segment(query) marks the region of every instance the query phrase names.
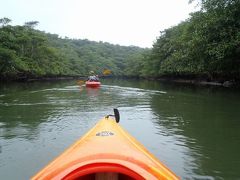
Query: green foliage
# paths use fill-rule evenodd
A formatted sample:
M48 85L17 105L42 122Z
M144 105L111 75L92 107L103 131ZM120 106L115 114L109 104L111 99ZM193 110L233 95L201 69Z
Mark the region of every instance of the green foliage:
M8 49L2 48L0 48L0 73L4 76L5 76L10 73L15 73L15 66L16 56L14 51Z
M134 77L149 76L149 72L148 70L146 74L146 69L144 69L144 66L149 55L150 50L149 49L145 49L142 53L135 53L129 56L125 60L125 65L124 76Z
M31 28L33 28L39 24L39 22L37 21L28 21L30 22L25 22L25 26Z
M0 25L1 23L3 27L4 26L10 23L11 21L11 19L5 17L0 19Z
M152 51L147 62L144 67L144 69L149 69L149 76L175 75L207 76L210 78L219 77L240 78L240 52L239 48L240 42L240 1L222 0L202 0L200 2L202 7L201 11L192 13L190 18L176 26L169 28L162 32L160 36L154 44Z
M109 44L110 43L97 42L86 40L77 40L65 38L66 39L59 38L58 35L49 34L33 29L33 27L39 23L36 21L26 22L24 26L2 26L0 29L0 74L2 78L26 78L30 77L53 76L86 76L92 70L101 76L105 69L109 69L113 75L124 75L126 67L126 59L130 60L135 55L143 53L143 49L136 47L128 47Z

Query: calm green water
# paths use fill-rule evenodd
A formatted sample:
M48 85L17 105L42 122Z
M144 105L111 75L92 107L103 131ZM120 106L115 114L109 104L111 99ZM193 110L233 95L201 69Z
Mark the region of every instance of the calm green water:
M157 83L146 81L112 80L104 80L101 89L92 89L80 88L75 81L43 82L0 84L0 179L28 179L86 132L102 117L112 112L113 107L118 107L121 115L121 125L126 129L173 171L183 179L240 179L240 94L239 90L211 87L197 87L182 85Z

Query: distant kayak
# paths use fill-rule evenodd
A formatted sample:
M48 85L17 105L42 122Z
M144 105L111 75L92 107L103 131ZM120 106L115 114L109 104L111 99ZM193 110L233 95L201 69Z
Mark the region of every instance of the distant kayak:
M109 179L114 180L129 179L127 180L137 179L141 180L146 179L152 180L163 179L180 179L162 163L149 152L135 139L123 129L120 126L115 119L107 116L101 120L88 132L84 136L58 157L33 177L34 180L39 179L47 180L48 179L89 179Z
M87 87L96 88L100 86L102 84L98 81L87 81L85 82L86 86Z

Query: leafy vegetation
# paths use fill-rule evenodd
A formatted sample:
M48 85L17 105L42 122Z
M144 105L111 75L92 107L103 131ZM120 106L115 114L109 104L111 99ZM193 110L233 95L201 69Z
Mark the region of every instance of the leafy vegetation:
M58 35L49 34L33 29L39 23L36 21L26 22L24 26L12 26L7 24L11 22L11 20L7 18L2 18L0 21L1 25L0 32L0 74L2 79L18 78L40 77L45 76L49 77L54 76L86 76L92 70L101 75L104 71L111 72L111 75L123 76L128 65L127 60L134 61L133 58L142 53L144 49L132 46L130 47L120 46L102 42L97 42L86 40L79 40L64 38L66 39L59 38Z
M165 75L176 76L199 76L206 77L210 79L220 78L235 79L240 78L240 5L240 1L226 0L203 0L199 2L201 6L201 10L191 14L190 18L176 26L170 28L163 31L160 36L154 44L148 60L143 69L149 73L146 75L157 77Z

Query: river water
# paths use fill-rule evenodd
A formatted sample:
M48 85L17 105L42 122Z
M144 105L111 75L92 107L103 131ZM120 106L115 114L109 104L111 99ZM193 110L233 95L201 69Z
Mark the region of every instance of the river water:
M149 150L174 172L183 179L240 179L240 94L239 90L215 87L205 87L144 81L124 80L103 80L102 85L99 89L89 89L85 87L81 87L74 81L40 82L0 84L0 179L28 179L85 133L100 119L106 115L112 113L112 109L118 107L121 117L120 124Z

